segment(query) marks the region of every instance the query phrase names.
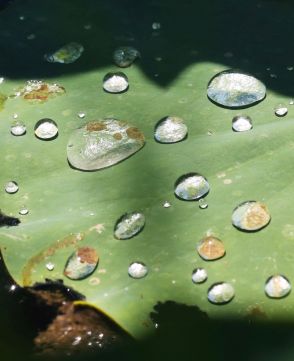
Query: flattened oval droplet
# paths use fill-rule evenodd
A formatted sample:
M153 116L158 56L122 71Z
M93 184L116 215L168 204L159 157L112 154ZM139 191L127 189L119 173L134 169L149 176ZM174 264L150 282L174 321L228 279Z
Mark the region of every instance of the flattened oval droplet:
M108 92L111 93L119 93L123 92L127 90L129 86L127 77L124 73L120 72L115 72L117 73L110 73L106 74L103 80L103 89Z
M38 121L35 126L35 135L40 139L44 140L48 140L52 139L56 137L58 133L58 128L56 123L54 120L47 118L45 118Z
M291 289L291 285L289 281L285 276L279 275L274 275L269 278L266 282L265 287L265 292L269 298L282 298L286 296L290 293Z
M230 283L222 282L221 283L217 283L211 286L208 291L208 299L211 303L218 304L225 304L229 302L234 298L235 294L234 288L233 287Z
M138 50L132 47L126 46L124 47L120 47L115 50L113 54L113 59L115 64L118 66L123 68L128 67L139 57L140 57L140 54Z
M44 59L49 62L62 63L67 64L75 62L82 54L84 50L84 48L81 44L74 42L72 42L65 45L56 51L52 53L49 53L44 55Z
M213 102L226 107L242 107L251 105L264 99L266 95L266 88L263 83L251 75L243 73L239 71L227 70L229 71L224 71L218 74L211 79L208 85L207 92L208 96Z
M145 217L142 213L136 212L131 212L133 213L128 213L122 216L117 222L115 226L114 232L114 236L118 239L122 239L122 240L131 238L141 232L145 225Z
M93 273L97 266L99 259L98 255L95 249L88 247L81 247L75 252L70 256L65 266L64 275L71 279L76 280L84 279Z
M97 170L111 166L127 158L135 153L144 146L145 140L143 133L137 128L125 122L114 119L102 120L92 121L74 131L70 137L67 147L67 152L68 160L73 167L82 170Z
M132 263L131 263L128 269L128 273L130 277L137 279L139 279L145 277L148 273L148 269L146 265L144 263L140 262L134 262Z
M164 118L157 123L154 136L157 141L161 143L173 143L178 142L184 139L187 135L188 130L187 127L184 122L182 118L171 116L167 116L169 117Z
M241 230L248 231L257 231L265 227L270 221L271 217L267 208L265 204L255 201L246 201L235 208L232 215L232 224L237 228Z
M178 198L185 200L196 200L204 196L209 192L210 188L209 184L205 177L197 173L190 173L182 176L176 181L175 188L175 193Z
M207 261L219 259L225 255L225 249L224 245L221 240L215 237L211 236L207 236L199 242L197 246L197 250L199 254L204 260L209 260Z

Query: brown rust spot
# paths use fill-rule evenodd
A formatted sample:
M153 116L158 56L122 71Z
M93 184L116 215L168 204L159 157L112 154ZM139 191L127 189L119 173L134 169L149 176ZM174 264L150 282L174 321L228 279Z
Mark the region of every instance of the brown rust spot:
M245 215L243 224L244 228L249 229L256 229L261 228L268 224L270 220L270 216L267 207L263 204L258 202L254 202L249 208Z
M107 128L106 124L100 121L92 121L88 123L87 122L86 129L89 131L99 131L103 130Z
M114 133L113 135L114 139L119 140L121 140L122 139L122 135L119 133Z
M144 142L145 140L143 133L137 128L135 127L129 127L126 131L127 134L129 138L137 140Z
M65 88L56 84L52 85L45 83L41 83L40 86L33 89L30 88L29 85L25 86L20 92L23 97L25 100L34 101L44 102L45 101L50 97L56 96L56 95L65 93Z
M197 247L197 250L199 254L203 259L208 260L215 260L220 258L224 256L225 254L225 249L223 243L218 238L211 236L207 236L209 237L206 237L200 241Z
M86 247L82 247L77 250L77 255L82 263L95 264L98 262L99 258L97 253L95 249L94 248Z

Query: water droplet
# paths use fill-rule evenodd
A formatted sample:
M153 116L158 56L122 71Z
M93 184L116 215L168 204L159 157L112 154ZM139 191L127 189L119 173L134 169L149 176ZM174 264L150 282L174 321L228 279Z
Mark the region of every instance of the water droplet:
M24 19L25 21L25 16L21 15L20 17L19 15L19 20L23 21Z
M164 208L168 208L171 207L171 203L167 201L164 201L162 205Z
M14 113L13 116L14 119L17 119L18 118L18 114L16 113Z
M239 132L243 132L252 129L252 121L250 117L249 116L245 116L239 115L241 116L235 116L232 121L232 127L234 131Z
M274 110L275 111L275 115L279 116L277 117L282 117L286 115L288 113L288 109L287 109L286 105L282 104L280 104L276 106Z
M10 194L16 193L19 189L19 188L18 184L14 181L9 181L5 186L5 191Z
M272 78L277 78L277 75L273 73L271 73L270 76Z
M153 22L152 25L152 29L155 30L159 30L161 28L161 24L158 22Z
M25 134L26 132L26 127L23 122L18 121L13 123L10 129L12 135L17 136L21 136Z
M67 64L72 63L79 59L82 54L84 50L84 48L81 44L74 42L72 42L65 45L56 51L52 53L49 53L44 55L44 59L49 62L54 62Z
M9 292L13 292L17 289L17 285L15 284L14 284L10 286L9 291Z
M178 142L184 139L187 135L188 130L187 127L182 119L178 117L169 116L160 120L157 124L155 128L155 134L154 136L157 141L161 143L173 143Z
M130 277L137 279L139 279L145 277L148 273L148 269L146 265L144 263L140 262L134 262L132 263L131 263L128 269L128 273Z
M285 276L279 275L275 275L273 276L272 276L266 281L265 286L265 292L269 298L282 298L289 294L291 290L291 285L287 278Z
M234 298L235 292L233 287L231 284L224 282L220 282L222 283L217 283L211 286L208 291L208 299L211 303L218 304L225 304L229 302Z
M107 73L104 78L103 81L103 88L106 92L113 93L119 93L123 92L127 90L129 86L127 77L124 73L120 72L115 72L117 73L111 72L113 73Z
M192 282L197 284L202 283L206 281L208 276L207 275L207 271L205 269L201 268L197 268L193 271L192 276Z
M221 258L225 255L225 248L221 240L213 236L208 236L200 240L200 241L197 245L197 250L199 254L203 259L208 261L215 260Z
M208 208L208 204L205 199L206 198L202 198L198 200L199 207L200 209L204 209Z
M84 27L85 30L90 30L92 27L92 25L90 24L85 24Z
M36 37L36 35L32 33L33 34L29 34L27 37L27 40L34 40Z
M88 247L81 247L75 252L70 256L65 266L64 275L71 279L76 280L84 279L94 272L97 266L99 259L98 255L95 249Z
M76 168L82 170L96 170L113 165L129 157L143 147L145 140L143 133L137 128L125 122L114 119L107 119L105 120L99 120L90 122L73 132L68 142L67 153L68 159L71 165Z
M290 100L289 103L291 105L293 105L294 104L294 100Z
M86 113L82 111L78 113L78 117L81 119L85 118L86 114Z
M145 217L142 213L136 212L131 212L133 213L128 213L122 216L117 222L114 229L114 234L115 238L125 240L123 239L127 239L131 238L139 233L144 228L145 224Z
M290 71L292 71L294 68L293 66L287 66L287 70Z
M205 177L197 173L190 173L182 176L177 179L175 186L175 193L178 198L185 200L197 200L205 195L209 192L210 188L209 184Z
M30 212L29 211L26 206L24 206L19 210L19 214L22 215L26 215Z
M113 54L113 59L115 64L120 67L124 68L130 66L140 55L139 51L133 47L125 46L126 47L121 47L115 50Z
M53 270L55 266L54 263L50 262L49 262L45 264L47 265L46 266L47 270L52 271Z
M234 210L232 216L232 224L237 228L244 231L257 231L265 227L269 223L271 218L268 210L265 204L255 201L246 201L237 206Z
M0 77L0 83L1 85L4 81L5 80L4 77Z
M30 80L26 82L24 87L17 90L14 94L15 97L22 96L25 100L38 103L47 101L50 98L52 98L58 95L61 95L65 93L65 89L61 86L55 83L53 84L46 83L42 81L36 80Z
M228 70L229 71L224 71L218 74L211 79L208 85L207 92L208 96L213 102L226 107L242 107L251 105L264 99L266 94L266 88L264 84L253 76L241 72Z
M44 140L51 140L57 136L58 132L58 128L56 122L51 119L47 118L46 118L39 120L36 124L34 130L35 128L35 134L37 137L38 138Z

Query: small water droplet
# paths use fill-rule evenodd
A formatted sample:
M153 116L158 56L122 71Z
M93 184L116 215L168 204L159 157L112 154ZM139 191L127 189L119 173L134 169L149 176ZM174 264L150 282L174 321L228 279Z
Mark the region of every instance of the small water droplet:
M23 21L24 19L25 21L25 16L21 15L20 17L19 15L19 20Z
M25 134L26 132L26 127L24 123L20 121L19 121L12 123L10 130L12 135L17 136L21 136Z
M103 81L103 88L106 92L113 93L119 93L123 92L127 90L129 86L127 77L124 73L120 72L115 72L117 73L111 72L113 73L107 73L104 78Z
M38 138L44 140L51 140L57 136L58 132L58 128L56 123L54 120L47 118L46 118L39 120L36 124L34 130L35 128L35 134L37 137Z
M26 215L30 212L29 211L26 206L24 206L19 210L19 214L22 215Z
M222 282L221 283L217 283L211 286L208 291L208 299L211 303L216 304L225 304L229 302L234 298L235 292L233 287L230 283Z
M274 110L275 111L275 115L279 116L277 117L282 117L286 115L288 113L288 109L287 109L286 105L282 104L280 104L276 106Z
M167 201L164 201L162 205L164 208L168 208L171 207L171 203Z
M294 104L294 100L290 100L289 103L291 105L293 105Z
M81 111L78 113L78 117L81 119L85 118L86 114L85 112Z
M29 34L27 37L27 40L34 40L36 37L36 35L32 33L33 34Z
M290 71L292 71L294 68L293 66L287 66L287 70Z
M199 241L197 245L197 250L199 254L203 259L207 261L216 260L223 257L225 254L225 249L224 245L221 240L213 236L208 236Z
M81 247L68 258L64 271L64 275L73 280L78 280L83 279L87 277L93 273L98 265L99 257L95 249L90 247Z
M269 298L282 298L289 294L291 290L291 285L289 281L285 276L279 275L275 275L273 276L272 276L266 281L265 286L265 292Z
M10 194L14 194L15 193L19 190L19 186L18 186L17 182L13 181L9 181L5 186L5 191Z
M210 188L209 184L205 177L197 173L188 173L178 178L175 184L175 193L178 198L185 200L197 200L205 195L209 192Z
M161 28L161 24L158 22L153 22L152 25L152 29L155 30L159 30Z
M13 116L14 119L17 119L18 118L18 114L16 113L14 113Z
M161 143L175 143L180 141L184 139L187 135L188 130L187 127L184 122L182 118L171 116L169 116L162 119L156 124L155 128L155 132L154 136L157 141Z
M82 338L81 336L76 336L73 342L72 343L73 346L75 346L79 344L81 342Z
M120 239L122 240L131 238L138 234L140 232L141 232L145 225L145 217L142 213L136 212L131 212L133 213L128 213L123 215L117 222L114 229L114 234L115 238Z
M90 24L85 24L84 27L85 30L90 30L92 27L92 25Z
M235 55L231 52L229 51L225 53L224 52L224 57L229 58L231 58Z
M158 56L154 58L155 61L160 62L164 59L163 58L159 56Z
M44 59L49 62L54 62L68 64L72 63L79 59L82 54L84 50L84 47L80 44L75 42L71 42L71 43L65 45L56 51L52 53L49 53L44 55Z
M1 85L4 81L5 80L4 77L0 77L0 83Z
M54 263L50 262L49 262L45 264L47 265L46 266L47 270L52 271L53 270L55 266Z
M198 200L199 207L200 209L204 209L208 208L208 204L205 199L206 198L202 198Z
M208 136L212 136L214 132L210 130L208 130L207 133Z
M140 262L135 262L131 263L128 269L128 273L130 277L137 279L138 279L142 278L146 276L148 272L148 268L147 267L144 263Z
M113 60L116 65L123 68L128 67L139 57L140 57L140 52L136 49L132 47L128 46L123 46L125 47L120 47L115 50L113 54Z
M276 79L277 77L277 75L273 73L272 74L271 72L270 77Z
M232 218L232 224L237 228L244 231L257 231L265 227L269 223L271 218L268 210L265 204L255 201L246 201L237 206L233 211Z
M193 271L192 276L192 282L196 284L202 283L206 281L208 276L207 275L207 271L205 269L201 268L197 268Z
M247 131L252 129L252 121L250 117L248 116L238 115L240 116L235 116L232 120L232 127L234 131L238 132L242 132Z

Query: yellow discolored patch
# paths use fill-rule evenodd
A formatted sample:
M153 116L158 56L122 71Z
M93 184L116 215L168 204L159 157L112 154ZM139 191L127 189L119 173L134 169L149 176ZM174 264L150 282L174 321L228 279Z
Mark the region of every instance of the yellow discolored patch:
M197 250L199 254L203 259L208 260L213 260L218 259L224 256L225 252L225 248L221 240L213 236L208 236L201 240L198 245Z
M251 204L247 211L245 215L242 223L242 227L246 229L258 229L263 227L268 224L270 220L270 216L269 212L267 208L264 204L257 202Z
M102 123L104 122L96 121L92 121L90 122L86 125L86 129L89 131L99 131L103 130L107 128L106 124Z
M127 134L129 138L138 140L144 142L145 140L145 138L143 134L138 128L134 127L129 127L126 131Z

